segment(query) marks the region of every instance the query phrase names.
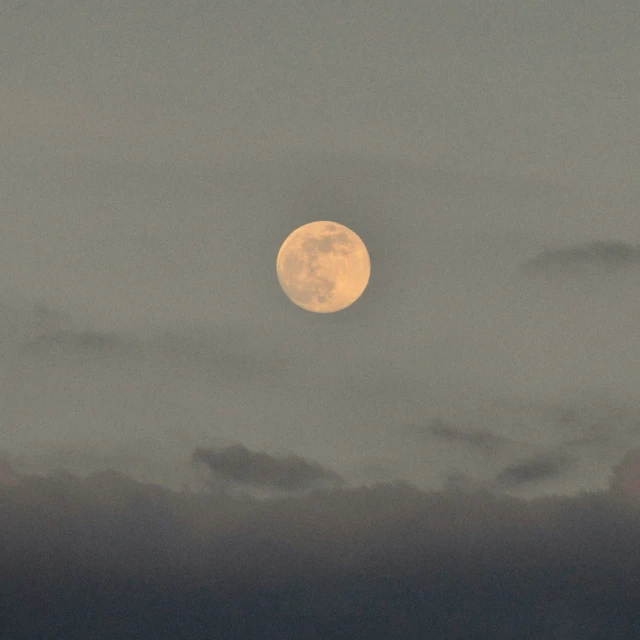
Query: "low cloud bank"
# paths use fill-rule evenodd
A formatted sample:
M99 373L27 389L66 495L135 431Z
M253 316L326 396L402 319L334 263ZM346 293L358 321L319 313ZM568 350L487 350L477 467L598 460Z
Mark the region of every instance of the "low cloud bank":
M221 494L182 493L139 483L115 472L104 472L81 480L63 472L48 477L22 476L19 483L0 484L0 561L4 569L0 581L7 637L180 638L371 638L502 637L635 638L640 630L640 493L635 482L640 475L640 454L631 452L614 471L610 491L570 497L547 497L529 501L455 489L428 493L406 484L383 484L372 487L321 489L306 494L265 500Z

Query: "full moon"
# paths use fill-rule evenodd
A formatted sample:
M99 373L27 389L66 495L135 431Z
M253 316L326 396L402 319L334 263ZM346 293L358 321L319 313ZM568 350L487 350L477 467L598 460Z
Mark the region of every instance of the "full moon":
M329 221L315 221L299 227L288 236L280 248L277 258L277 273L280 284L286 295L297 305L311 312L324 313L336 312L353 304L363 293L368 283L370 275L370 258L365 245L359 236L349 228L338 223Z

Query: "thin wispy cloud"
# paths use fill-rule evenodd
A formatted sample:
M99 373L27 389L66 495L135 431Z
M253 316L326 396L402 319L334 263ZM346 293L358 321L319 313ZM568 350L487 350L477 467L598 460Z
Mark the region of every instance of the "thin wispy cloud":
M43 353L60 349L72 350L87 352L107 353L116 349L124 346L117 336L95 331L66 329L50 333L45 333L34 339L27 342L24 346L26 350Z
M230 486L292 492L325 486L341 485L344 481L338 474L318 464L293 455L282 457L275 457L263 452L252 452L239 443L216 451L197 448L193 454L193 460L204 464L212 472L211 485L219 487L226 487Z
M494 451L501 446L508 442L508 439L494 434L487 430L481 429L467 429L452 425L439 418L436 418L424 426L418 425L412 425L409 429L414 433L426 436L430 436L441 441L457 443L488 451Z
M579 244L547 249L521 264L521 270L526 273L558 273L579 272L580 269L592 268L611 269L622 269L640 265L640 246L628 244L624 242L606 241L594 241L589 243Z
M530 458L518 461L505 467L496 478L497 485L503 487L511 489L525 484L542 482L557 478L568 470L571 463L570 459L562 455L555 454L551 455L540 454Z

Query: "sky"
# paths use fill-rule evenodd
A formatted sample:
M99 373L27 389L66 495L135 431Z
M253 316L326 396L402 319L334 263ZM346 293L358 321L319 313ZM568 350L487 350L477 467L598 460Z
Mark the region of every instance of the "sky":
M31 486L58 487L57 473L72 474L81 504L94 476L106 473L186 502L210 495L305 511L306 495L321 488L338 502L365 491L417 491L407 510L428 511L432 495L477 495L516 505L523 515L562 500L627 530L609 510L616 472L640 447L640 228L639 11L635 2L476 0L440 2L263 2L26 0L0 6L0 221L0 489L20 495ZM314 220L334 220L356 231L372 258L370 284L356 304L335 314L314 314L292 305L278 285L275 256L291 231ZM543 637L591 637L569 620ZM511 525L496 515L495 543ZM536 512L535 522L552 523L556 515ZM228 534L247 544L240 527ZM601 552L580 556L584 567ZM459 526L473 538L472 521Z

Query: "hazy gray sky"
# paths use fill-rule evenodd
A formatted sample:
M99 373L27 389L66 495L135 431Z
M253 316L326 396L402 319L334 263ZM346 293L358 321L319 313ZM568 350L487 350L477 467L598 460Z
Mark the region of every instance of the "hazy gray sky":
M268 456L300 456L354 484L401 478L425 489L459 481L526 496L607 487L613 466L640 443L637 396L640 385L640 268L635 246L640 244L640 118L640 33L636 1L551 1L385 2L118 2L5 1L0 10L0 217L0 315L2 380L0 449L16 468L38 471L63 467L80 474L108 467L176 487L192 480L194 450L239 445ZM335 220L356 230L369 248L373 272L367 292L353 307L334 315L312 314L293 306L279 288L274 264L280 244L294 228L315 219Z

